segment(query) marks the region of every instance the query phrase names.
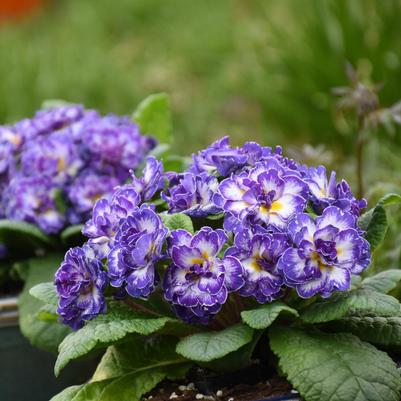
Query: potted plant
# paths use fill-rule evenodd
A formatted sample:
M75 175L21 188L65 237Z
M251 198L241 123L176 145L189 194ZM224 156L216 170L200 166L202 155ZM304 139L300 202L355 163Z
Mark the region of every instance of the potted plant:
M55 322L37 320L36 316L42 304L29 295L29 288L41 282L51 280L67 249L83 243L82 224L90 217L93 205L97 199L109 196L115 187L124 183L151 152L156 154L167 150L167 144L157 146L156 136L166 142L169 135L169 119L168 98L164 93L151 96L141 103L131 119L114 115L102 116L94 110L85 110L82 106L56 101L46 102L43 109L32 118L20 121L13 125L0 127L0 184L1 188L0 245L0 331L2 354L1 369L10 373L0 379L4 399L28 399L34 394L37 399L47 399L61 388L63 382L51 380L51 371L55 359L54 355L33 349L21 335L19 329L27 336L32 344L43 350L55 353L60 342L71 331ZM70 383L85 380L90 365L86 363L77 365L64 375L64 383Z
M386 206L401 201L400 195L390 194L366 213L366 200L356 198L345 180L337 180L335 172L328 173L324 166L310 167L285 157L280 146L273 149L249 141L241 147L231 147L226 136L193 156L189 166L177 174L152 157L148 158L142 176L134 176L130 182L118 188L109 199L98 200L83 230L88 242L68 251L53 280L33 287L30 293L44 304L38 319L53 321L57 319L73 330L61 343L55 369L56 376L71 362L101 349L105 352L90 380L84 384L68 387L51 401L125 401L182 399L241 400L241 389L236 393L223 388L251 377L255 388L270 387L278 375L287 378L294 392L286 385L274 394L290 393L279 399L303 399L307 401L400 401L401 381L393 353L401 343L400 302L389 294L401 279L401 270L388 270L369 276L371 256L387 229ZM255 391L255 400L269 394Z

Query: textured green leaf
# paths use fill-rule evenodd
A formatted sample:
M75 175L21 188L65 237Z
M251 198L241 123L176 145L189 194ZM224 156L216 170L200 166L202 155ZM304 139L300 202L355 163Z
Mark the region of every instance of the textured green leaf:
M337 320L350 314L368 314L386 316L395 316L399 315L400 307L398 300L393 297L373 290L360 288L351 291L335 294L329 298L315 302L304 309L301 313L301 319L309 323L318 323L327 322L333 320Z
M175 320L167 317L150 318L140 315L121 302L110 302L107 313L99 315L91 321L87 322L85 326L79 330L68 335L59 346L59 353L55 367L55 374L58 375L61 370L72 360L80 357L88 353L95 348L101 347L105 347L109 344L122 339L129 334L135 333L143 335L148 335L161 329L167 322Z
M238 324L219 331L212 331L194 334L181 339L177 346L176 351L188 359L203 362L207 362L221 358L237 350L244 345L252 341L253 335L253 330L246 325Z
M54 239L48 236L37 227L36 226L25 222L19 221L0 219L0 243L5 244L10 255L15 255L20 258L25 256L29 256L33 255L35 250L42 249L49 249L53 248L55 244Z
M358 223L361 228L366 231L366 238L370 244L372 249L373 250L379 246L383 240L387 231L388 225L387 214L385 208L387 206L401 202L401 196L396 194L388 194L379 200L375 207L365 213L359 218Z
M57 305L58 303L58 296L54 285L53 282L47 282L45 283L41 283L36 285L29 290L29 294L34 297L45 303L53 305Z
M341 319L338 321L333 322L333 327L337 331L344 331L353 333L363 340L376 344L388 346L392 346L401 347L401 317L361 316L352 316Z
M43 302L29 294L30 289L40 283L47 282L53 279L54 274L63 258L63 255L50 255L45 257L32 259L30 261L30 268L24 288L19 298L19 320L21 332L27 337L32 344L38 347L52 352L56 352L59 345L66 335L72 331L69 328L55 321L43 321L38 319L38 315L43 307ZM53 294L51 294L50 283L46 283L45 287L38 287L47 290L43 294L46 301L51 298L53 303Z
M72 386L65 389L61 392L53 397L52 397L50 401L71 401L73 398L79 391L83 386L84 385L74 385L76 386Z
M379 292L387 293L394 289L401 280L401 270L395 269L391 269L389 270L383 271L373 276L367 278L362 281L361 286L364 288L369 288Z
M170 108L170 101L168 95L164 93L160 93L151 95L142 101L137 108L132 117L133 121L139 125L142 134L153 135L161 143L171 143L172 129L172 120Z
M241 312L242 319L246 324L255 329L264 329L270 326L274 321L280 314L282 312L289 313L295 316L298 316L298 312L294 309L289 307L280 301L275 301L277 302L262 305L256 309L249 310Z
M183 229L193 234L194 230L194 229L192 221L190 217L182 213L170 214L165 213L161 213L160 216L163 221L164 225L169 229L172 230Z
M150 339L137 338L133 341L119 344L109 347L103 357L90 383L84 385L77 388L71 388L70 394L63 398L61 392L54 401L111 401L120 400L139 401L143 395L152 389L164 378L177 379L184 377L191 364L185 359L175 353L175 347L177 339L170 337L158 337Z
M299 330L289 328L272 326L270 330L270 344L273 351L279 358L279 364L288 379L299 392L305 401L399 401L401 386L401 380L400 375L395 364L387 354L364 342L354 335L346 333L334 334L315 333L309 334Z

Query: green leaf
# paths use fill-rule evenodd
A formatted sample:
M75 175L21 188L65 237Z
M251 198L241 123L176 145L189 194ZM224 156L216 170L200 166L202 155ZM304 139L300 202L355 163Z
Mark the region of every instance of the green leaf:
M152 389L165 378L176 379L183 378L191 365L187 360L175 354L175 347L177 340L171 337L158 337L146 339L135 338L135 341L123 343L109 347L100 362L91 382L82 386L70 388L69 392L63 395L66 390L51 400L53 401L109 401L122 400L139 401L143 395Z
M29 273L23 290L19 298L19 322L21 331L29 340L33 345L45 350L53 352L57 352L57 348L66 335L72 331L69 328L55 321L42 321L37 318L44 305L42 301L30 295L30 289L39 283L46 282L53 279L54 274L63 258L63 255L48 255L46 257L31 259ZM50 282L44 286L40 286L33 291L37 294L41 288L41 297L47 301L51 299L54 303L54 295L53 291L50 287Z
M289 328L272 326L270 330L270 344L273 351L279 358L279 365L289 380L306 401L399 401L401 386L401 380L400 375L395 364L387 354L364 342L352 334L343 333L339 334L309 333Z
M247 326L241 324L237 324L220 331L212 331L194 334L181 339L177 346L176 351L183 356L188 359L201 362L207 362L221 358L237 350L244 345L252 341L253 335L253 330Z
M70 106L75 104L64 100L58 99L47 99L42 102L41 108L44 109L50 109L54 108Z
M74 386L68 387L58 394L53 397L52 397L50 401L71 401L74 397L79 391L81 388L82 390L83 385L76 385Z
M370 210L362 215L358 220L358 224L362 229L366 231L366 238L370 244L372 249L373 250L379 246L383 240L387 231L388 225L387 214L385 208L387 206L401 202L401 196L396 194L388 194L379 200L375 207Z
M398 300L391 296L368 289L361 288L345 292L337 293L329 298L318 301L305 308L301 313L301 319L308 323L318 323L327 322L332 320L336 320L351 314L368 314L386 316L395 316L399 315L400 307Z
M85 240L85 238L82 233L83 224L78 224L76 225L70 226L63 230L60 235L61 241L62 241L64 245L66 245L70 247L78 246L83 244Z
M147 370L166 367L172 369L178 366L188 366L190 362L175 352L176 345L178 340L170 336L154 336L150 338L138 337L131 341L111 346L106 351L93 376L92 381L97 381L116 378L131 373L136 373Z
M160 93L151 95L142 101L137 108L132 117L133 121L139 125L142 134L153 135L161 143L171 143L172 129L172 121L170 107L170 101L168 95L164 93Z
M262 305L256 309L249 310L241 312L241 316L243 321L248 325L254 329L264 329L270 326L274 321L280 314L282 312L286 312L291 314L297 317L299 313L294 309L289 307L280 301L275 301L277 302Z
M344 331L353 333L363 340L376 344L387 346L401 347L401 317L361 316L350 316L333 322L333 328L337 331Z
M29 294L34 297L38 299L46 304L54 305L58 305L58 296L53 282L49 282L45 283L41 283L36 285L29 290Z
M20 221L8 220L2 219L0 222L0 243L4 244L7 248L8 253L13 256L14 255L19 258L33 255L36 250L43 249L52 249L55 245L54 239L48 236L37 227L34 225Z
M161 212L160 216L163 221L164 225L170 230L184 229L185 230L193 234L194 230L194 229L192 221L190 217L185 214L181 213L172 214L162 213Z
M395 269L391 269L379 273L373 276L367 278L362 281L361 285L363 288L367 288L372 289L376 291L384 293L388 293L396 287L401 280L401 270Z
M153 318L149 318L139 314L121 302L110 302L107 313L99 315L91 321L87 322L85 326L79 330L68 335L59 346L59 353L55 367L55 373L57 376L60 372L71 360L76 359L88 353L95 348L105 347L109 344L122 339L129 334L135 333L143 335L148 335L161 329L167 322L175 320L167 317Z

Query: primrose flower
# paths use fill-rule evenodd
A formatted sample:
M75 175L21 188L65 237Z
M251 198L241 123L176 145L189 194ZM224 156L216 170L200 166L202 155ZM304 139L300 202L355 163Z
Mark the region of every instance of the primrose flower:
M90 153L97 160L100 165L105 164L120 165L127 170L138 166L148 152L155 147L156 143L153 138L140 135L138 126L131 122L128 118L111 115L98 119L94 119L85 124L83 132L83 142Z
M168 232L167 228L165 228L161 219L150 206L144 204L130 215L124 219L120 221L118 230L115 239L114 245L108 257L108 274L110 278L111 285L115 287L123 287L130 296L140 298L147 298L153 290L159 278L155 266L156 262L162 257L162 248Z
M26 139L30 139L40 135L48 134L54 131L61 130L70 126L84 117L85 113L83 107L80 105L71 105L67 106L57 107L38 111L33 118L22 120L15 124L17 132L23 133L23 137Z
M27 176L46 175L53 178L53 180L63 184L69 178L73 178L84 164L80 157L77 147L69 133L65 132L56 132L48 136L43 136L27 142L21 156L21 170L23 174Z
M220 309L227 299L228 293L240 289L244 283L242 266L236 258L229 256L222 258L218 256L227 240L227 236L222 229L213 230L209 227L203 227L200 231L193 235L184 230L173 231L169 243L169 253L173 262L165 272L163 287L165 292L165 298L172 303L178 315L187 322L197 321L201 323L207 323Z
M264 303L269 302L280 297L282 287L284 283L283 273L277 267L277 263L280 257L290 245L287 235L282 233L269 233L261 227L256 226L253 230L245 229L236 234L233 247L228 248L225 255L235 256L240 262L244 270L244 276L245 284L239 290L240 295L245 296L253 296L260 303Z
M156 157L150 156L146 159L146 164L142 172L142 176L136 177L133 171L131 171L132 177L133 179L131 184L138 194L140 194L143 201L147 201L151 199L157 191L161 190L164 185L163 166L162 162L157 161Z
M269 229L280 230L285 229L289 219L294 215L303 211L306 205L307 191L307 184L295 175L288 175L288 172L272 157L254 165L256 166L248 172L244 172L236 176L235 175L222 181L214 198L215 204L221 207L224 211L237 218L238 225L244 220L248 220L253 224L262 224Z
M66 254L65 258L55 275L55 283L57 292L59 296L59 302L57 312L63 322L76 330L83 326L84 322L92 319L101 313L105 313L106 309L106 304L103 292L107 284L107 275L102 269L102 264L99 260L95 258L90 248L87 246L71 248Z
M217 214L223 210L215 205L212 200L213 196L217 189L219 183L216 177L205 173L201 173L197 175L190 173L182 174L170 174L169 179L169 187L167 192L161 194L162 198L168 202L169 212L174 213L182 212L191 216L198 217L203 217L213 214Z
M5 216L9 219L28 222L36 225L45 232L51 234L56 233L62 229L65 223L65 218L62 213L57 210L55 201L58 189L49 177L44 176L40 177L29 177L17 176L12 179L4 194L5 212Z
M118 186L120 182L116 177L107 175L100 175L98 172L89 169L81 171L81 172L67 189L67 195L69 200L73 206L75 212L85 215L90 211L91 211L95 202L113 192L113 189Z
M331 172L329 180L327 178L326 168L323 165L316 168L309 168L307 175L304 180L308 184L311 195L311 201L316 212L321 213L327 206L336 206L343 210L350 212L359 218L362 209L366 208L367 204L366 200L364 199L359 200L355 198L347 182L344 180L337 184L335 171Z
M134 189L128 186L122 186L117 189L110 200L104 198L97 201L94 206L91 219L87 221L82 231L85 236L89 238L88 242L101 259L106 258L114 244L114 240L119 227L120 220L125 218L136 211L141 199Z
M284 274L285 283L289 286L295 288L301 298L308 298L318 293L327 298L335 290L344 291L350 288L351 274L360 274L368 265L370 261L370 245L360 234L357 228L356 219L351 213L345 212L333 205L324 210L322 215L313 220L308 214L298 214L290 223L288 229L294 247L286 250L278 262L278 267Z

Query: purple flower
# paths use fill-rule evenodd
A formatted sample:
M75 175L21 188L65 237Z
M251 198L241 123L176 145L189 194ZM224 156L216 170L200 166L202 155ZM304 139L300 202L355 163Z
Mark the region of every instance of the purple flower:
M297 175L288 175L286 171L275 158L270 158L258 163L248 172L244 172L239 175L228 178L222 181L214 198L215 204L223 208L227 212L234 229L244 220L248 220L253 224L261 224L270 229L283 230L292 216L303 211L306 205L307 191L307 186Z
M149 156L146 161L146 164L142 172L142 176L138 178L135 176L133 171L131 171L133 179L131 184L138 194L141 195L142 201L148 201L154 196L156 192L161 190L164 185L163 166L162 162L157 161L153 156Z
M307 214L298 214L289 225L288 230L293 242L294 247L286 250L278 262L278 268L282 270L287 285L296 289L301 298L308 298L318 293L325 297L330 296L333 291L346 291L350 286L351 274L360 274L368 265L370 261L370 247L368 242L362 237L357 229L356 219L354 215L343 211L337 207L332 206L325 209L322 215L314 220Z
M6 218L20 221L24 221L35 224L45 232L51 234L59 232L63 227L65 223L65 219L62 213L57 210L55 198L57 194L58 188L49 177L28 177L18 176L12 179L4 194L4 202L6 206L5 213Z
M92 157L94 157L99 165L106 164L119 165L126 169L136 168L141 162L149 151L155 147L156 143L154 139L150 137L140 135L139 128L127 118L111 115L91 121L84 125L82 141Z
M182 212L191 216L198 217L203 217L208 215L221 213L222 209L215 205L212 200L218 186L218 181L216 177L203 173L196 175L188 172L183 174L173 174L169 176L169 187L167 192L162 194L162 198L167 201L170 213L175 213Z
M227 236L222 229L213 230L209 227L204 227L193 236L184 230L173 231L169 244L169 252L173 263L166 269L163 285L166 299L172 303L178 315L187 322L197 321L206 324L220 309L227 299L228 293L240 289L244 283L242 267L238 260L230 255L222 259L218 256L227 240Z
M109 268L108 273L111 281L111 285L115 287L124 287L127 293L133 297L147 298L153 290L158 280L158 276L155 267L156 262L162 257L162 248L166 238L168 231L164 226L160 217L156 214L152 208L147 205L143 205L126 218L120 221L119 228L115 238L114 245L108 257L108 264Z
M261 227L254 227L253 230L246 229L236 234L233 247L228 248L225 255L235 256L240 262L244 270L244 276L245 284L239 291L240 295L245 296L252 296L260 303L266 303L278 298L281 294L281 289L284 283L283 274L277 267L278 260L285 250L290 246L288 238L286 234L278 233L271 234Z
M140 198L134 189L127 185L118 188L114 193L110 200L104 198L97 201L94 206L91 219L87 221L83 229L83 234L89 238L89 243L96 252L99 258L103 259L107 257L111 249L114 245L114 240L119 227L120 220L125 218L137 210L137 207L140 202Z
M15 125L17 132L22 132L25 139L30 139L40 135L48 134L54 131L63 129L82 119L85 113L83 107L79 105L73 105L69 106L59 107L38 111L32 119L26 119L22 120Z
M91 211L96 201L112 193L114 188L118 186L120 182L116 177L107 175L102 175L95 171L88 169L81 172L67 189L67 196L73 207L74 211L85 216L87 212Z
M304 181L308 184L311 195L312 204L317 213L321 213L327 206L336 206L345 211L350 212L359 218L362 209L366 208L367 204L366 200L364 199L359 200L354 197L348 184L344 179L338 185L336 182L336 172L331 172L329 180L327 178L326 168L323 165L316 168L310 168Z
M55 132L48 136L43 136L27 142L24 147L21 157L21 171L26 176L45 175L62 184L69 178L76 176L78 172L83 165L83 161L78 153L78 149L71 136L68 132Z
M232 148L229 144L229 137L227 136L215 142L206 149L193 156L193 165L189 171L195 174L206 172L209 174L213 174L216 172L222 176L225 177L242 167L248 162L248 156L242 148Z
M68 325L76 330L83 326L84 322L92 319L101 313L105 313L106 309L106 304L103 292L107 284L107 275L102 269L102 263L92 255L91 248L87 247L76 247L71 249L66 253L65 258L55 275L55 283L57 292L59 296L59 303L57 312L63 323Z

